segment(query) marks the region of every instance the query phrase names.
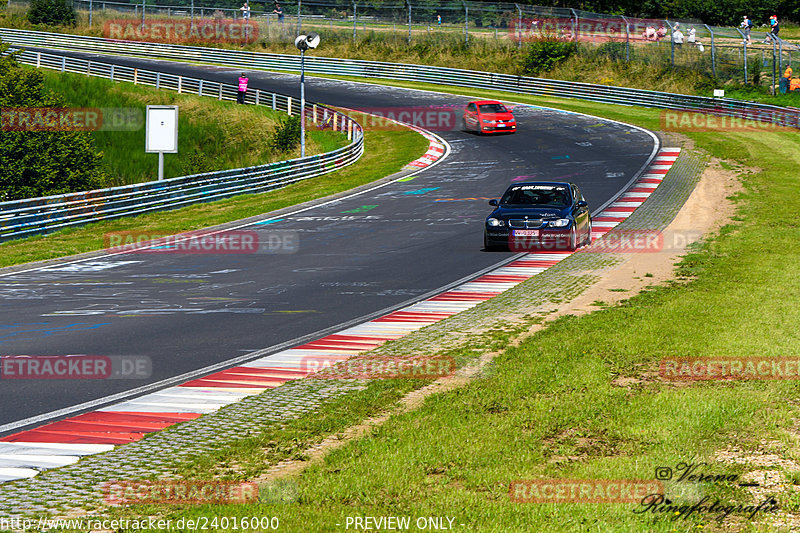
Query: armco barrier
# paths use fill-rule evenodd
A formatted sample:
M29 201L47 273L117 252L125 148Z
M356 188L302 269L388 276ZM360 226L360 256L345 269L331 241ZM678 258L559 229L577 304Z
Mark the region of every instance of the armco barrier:
M704 97L592 84L420 65L390 63L311 56L305 58L305 69L307 73L412 81L489 90L498 90L526 94L582 99L596 102L670 109L700 110L717 115L743 117L758 121L774 122L794 128L800 128L797 109L741 101L732 99ZM300 71L300 56L273 54L159 43L148 43L112 40L92 37L0 28L0 39L15 46L25 46L110 54L116 54L230 66L235 68L292 71Z
M363 153L363 128L350 117L316 104L307 103L306 115L312 123L328 124L334 129L347 134L351 142L348 146L323 154L247 168L212 172L158 181L83 192L5 202L0 202L0 242L21 238L83 224L196 204L248 193L263 192L326 173L355 162ZM159 88L234 101L238 88L233 85L198 79L39 52L24 51L18 58L21 62L42 67L153 86ZM300 102L287 96L255 90L248 92L246 103L265 105L292 115L300 113Z

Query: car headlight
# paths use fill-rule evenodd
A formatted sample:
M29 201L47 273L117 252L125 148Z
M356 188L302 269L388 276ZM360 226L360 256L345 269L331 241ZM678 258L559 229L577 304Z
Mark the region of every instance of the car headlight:
M493 120L489 120L483 119L482 122L486 124L493 124L496 122Z
M570 222L570 219L563 218L561 219L550 220L546 222L548 227L560 228L569 226Z
M494 218L488 218L486 222L488 226L495 227L501 227L505 225L503 220L498 219Z

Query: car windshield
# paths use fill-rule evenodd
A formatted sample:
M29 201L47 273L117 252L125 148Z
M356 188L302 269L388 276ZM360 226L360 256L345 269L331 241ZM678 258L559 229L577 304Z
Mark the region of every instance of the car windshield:
M500 201L501 204L538 206L547 206L566 207L570 205L569 198L569 192L566 186L529 186L531 185L513 187L506 191Z
M481 113L504 113L509 111L501 104L480 104L479 107Z

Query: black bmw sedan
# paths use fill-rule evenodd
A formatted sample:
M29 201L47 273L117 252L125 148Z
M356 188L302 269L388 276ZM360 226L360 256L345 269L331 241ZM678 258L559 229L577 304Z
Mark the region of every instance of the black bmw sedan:
M577 186L571 183L551 182L520 182L510 186L499 200L495 199L488 201L496 209L486 218L484 236L484 246L485 250L506 249L516 252L524 251L535 252L562 250L575 250L578 246L591 243L591 218L588 206Z

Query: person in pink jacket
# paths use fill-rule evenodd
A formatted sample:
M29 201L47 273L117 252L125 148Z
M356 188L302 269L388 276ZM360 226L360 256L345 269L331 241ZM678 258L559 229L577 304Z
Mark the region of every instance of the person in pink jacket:
M241 77L239 77L238 82L238 88L237 101L240 105L245 103L245 98L248 86L248 79L246 73L242 73Z

